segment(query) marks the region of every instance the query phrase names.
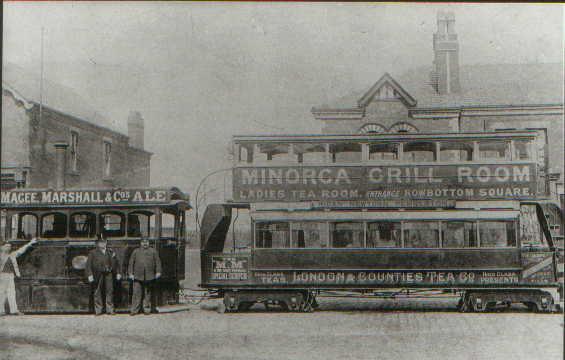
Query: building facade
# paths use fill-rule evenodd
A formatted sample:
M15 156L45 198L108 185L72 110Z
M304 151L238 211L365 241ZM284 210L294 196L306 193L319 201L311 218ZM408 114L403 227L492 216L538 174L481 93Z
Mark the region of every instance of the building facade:
M152 154L143 148L144 126L143 119L138 112L131 112L127 122L127 135L89 106L90 105L64 86L45 81L44 95L38 97L39 81L16 66L8 64L3 66L2 101L2 190L17 188L54 188L58 186L56 172L57 166L63 166L63 183L66 188L139 187L150 186L150 159ZM64 164L57 164L56 143L65 154L59 158Z

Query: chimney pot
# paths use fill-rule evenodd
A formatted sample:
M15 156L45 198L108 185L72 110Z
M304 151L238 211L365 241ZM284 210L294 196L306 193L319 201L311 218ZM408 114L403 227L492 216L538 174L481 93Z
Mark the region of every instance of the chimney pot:
M144 149L144 120L141 114L137 111L130 111L128 118L128 129L129 145L136 148L140 149Z

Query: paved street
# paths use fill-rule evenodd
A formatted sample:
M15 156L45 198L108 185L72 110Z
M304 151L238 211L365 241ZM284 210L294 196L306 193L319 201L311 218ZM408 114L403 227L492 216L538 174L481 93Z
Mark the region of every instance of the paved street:
M415 301L332 299L321 299L319 311L309 314L266 311L260 306L255 306L250 313L220 314L214 311L215 303L210 300L185 312L132 317L125 315L95 317L90 315L42 315L0 318L0 359L309 359L533 359L562 359L563 339L563 314L533 314L517 308L497 313L479 314L464 314L456 312L454 300Z

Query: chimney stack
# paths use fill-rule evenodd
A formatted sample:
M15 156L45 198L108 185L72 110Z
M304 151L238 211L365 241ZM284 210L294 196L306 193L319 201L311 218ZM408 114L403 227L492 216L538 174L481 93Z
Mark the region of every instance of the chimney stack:
M55 185L57 190L63 190L66 186L65 182L66 174L66 150L69 145L65 142L61 141L54 144L55 149L56 165L56 183Z
M431 81L432 85L438 94L442 95L460 92L461 88L459 78L459 46L457 36L454 29L455 21L455 15L451 12L438 12L437 17L437 30L433 37L434 60L433 65L434 68L431 74Z
M129 145L136 148L140 149L144 149L144 119L138 111L131 111L128 117L128 127Z

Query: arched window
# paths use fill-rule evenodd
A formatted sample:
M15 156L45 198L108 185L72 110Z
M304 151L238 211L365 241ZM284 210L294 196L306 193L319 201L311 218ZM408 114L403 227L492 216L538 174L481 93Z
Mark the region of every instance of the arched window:
M373 123L363 125L359 130L359 134L367 134L384 133L386 132L386 128L382 125Z
M123 213L117 212L107 212L100 214L99 220L100 218L100 230L103 235L107 237L123 237L125 234L125 217Z
M414 126L408 123L404 122L400 122L393 125L389 128L389 132L404 133L414 133L418 132L418 129Z
M73 213L70 217L69 235L72 237L87 238L91 238L95 237L96 233L96 218L95 214L87 212L81 212L77 213Z
M66 237L67 233L67 216L62 213L57 212L53 213L44 214L41 218L41 237L46 238L62 238Z
M155 217L153 213L146 211L137 211L128 214L128 237L138 237L147 238L153 236L153 232L155 228Z

